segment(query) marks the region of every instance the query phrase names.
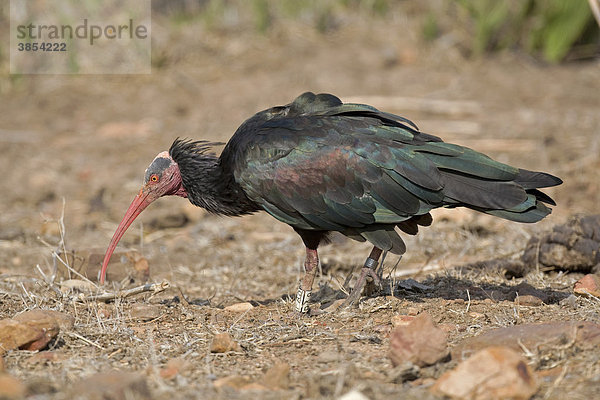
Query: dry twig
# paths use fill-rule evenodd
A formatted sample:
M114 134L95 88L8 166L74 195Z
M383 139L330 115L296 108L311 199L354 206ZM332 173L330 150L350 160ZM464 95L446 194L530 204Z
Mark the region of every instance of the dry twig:
M163 291L171 287L170 283L165 280L160 283L148 284L112 293L95 294L93 295L85 296L82 300L102 301L106 301L115 299L119 298L123 298L135 295L146 292L152 292L155 294Z

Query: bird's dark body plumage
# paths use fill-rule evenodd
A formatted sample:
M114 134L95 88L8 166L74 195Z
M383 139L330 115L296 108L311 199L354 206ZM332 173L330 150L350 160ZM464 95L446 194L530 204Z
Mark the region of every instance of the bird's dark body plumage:
M100 272L100 282L104 281L110 257L127 229L141 212L156 199L168 195L187 197L192 203L218 214L237 216L264 210L279 220L292 226L301 237L306 247L305 271L296 296L296 311L306 313L319 261L317 249L331 231L338 231L356 240L371 242L374 246L346 303L354 304L367 281L381 282L374 270L383 251L403 254L407 248L395 229L414 235L420 227L432 224L431 210L440 207L464 207L518 222L536 222L552 212L545 204L555 205L553 200L538 189L561 184L560 179L546 173L529 171L506 165L468 148L443 142L440 138L421 132L410 120L359 104L344 104L334 95L305 93L286 106L274 107L256 114L241 125L218 157L208 151L213 143L176 140L168 152L160 152L147 169L144 184L126 212L110 242Z
M316 247L328 231L338 231L356 240L367 240L380 249L402 254L406 249L394 226L409 234L417 234L418 225L429 225L431 221L430 210L439 207L465 207L517 222L537 222L552 211L543 203L554 204L552 199L537 189L560 184L560 179L546 173L523 170L495 161L484 155L468 148L443 142L440 138L420 132L409 120L361 104L344 104L334 95L305 93L288 105L272 108L258 113L241 125L226 146L219 158L206 153L208 143L176 141L169 152L179 165L184 185L191 202L211 211L228 215L239 215L264 210L279 220L293 226L309 248Z

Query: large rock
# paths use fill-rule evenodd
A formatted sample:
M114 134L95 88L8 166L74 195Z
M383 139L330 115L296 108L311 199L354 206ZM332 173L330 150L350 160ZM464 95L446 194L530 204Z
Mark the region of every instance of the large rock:
M506 347L490 347L478 352L468 359L462 362L458 366L442 375L431 389L434 394L448 396L454 399L487 400L505 399L524 400L528 399L535 394L538 388L538 384L525 359L518 352Z
M535 349L540 343L561 345L573 341L581 348L594 348L600 345L600 324L581 321L564 322L560 321L545 323L520 325L490 330L479 335L465 340L452 349L452 358L459 360L466 359L479 350L492 346L505 346L520 351L523 346L530 349Z
M409 362L421 367L434 364L448 356L447 340L446 333L435 325L428 313L421 313L407 325L399 325L392 331L390 339L390 349L389 356L394 366Z
M35 309L18 315L11 319L5 319L0 321L0 347L4 350L9 350L18 348L31 351L42 350L53 338L57 336L61 328L64 330L70 330L73 326L73 320L71 316L57 311Z
M524 264L531 267L538 265L545 269L549 268L570 271L589 272L600 268L600 215L576 216L564 224L555 226L552 231L530 239L521 259Z
M0 373L0 399L6 400L19 399L24 399L26 391L26 387L21 381L16 378L4 373Z

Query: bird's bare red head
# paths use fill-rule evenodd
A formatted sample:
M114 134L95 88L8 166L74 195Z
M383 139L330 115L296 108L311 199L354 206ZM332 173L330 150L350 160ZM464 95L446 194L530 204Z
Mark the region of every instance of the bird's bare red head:
M106 272L111 256L120 240L128 228L139 214L151 203L162 196L171 195L177 195L183 197L188 197L183 185L179 167L167 151L158 154L146 170L145 175L144 183L140 191L130 205L112 238L105 255L100 273L100 283L104 283Z

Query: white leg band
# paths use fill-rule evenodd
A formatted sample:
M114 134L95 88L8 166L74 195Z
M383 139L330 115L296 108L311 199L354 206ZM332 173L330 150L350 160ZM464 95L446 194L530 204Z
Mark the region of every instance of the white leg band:
M299 287L298 290L295 301L296 312L297 311L301 313L305 313L309 312L308 302L309 302L312 292L313 291L306 291Z

